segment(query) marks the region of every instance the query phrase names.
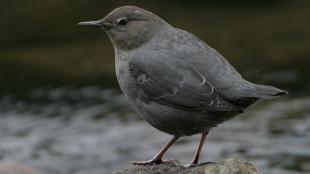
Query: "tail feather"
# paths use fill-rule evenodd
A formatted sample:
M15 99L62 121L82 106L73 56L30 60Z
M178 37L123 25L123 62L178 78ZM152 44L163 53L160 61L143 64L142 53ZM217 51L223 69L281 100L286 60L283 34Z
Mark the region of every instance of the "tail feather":
M261 99L272 99L283 95L287 95L289 93L288 92L277 88L272 86L261 85L255 84L247 81L244 83L242 83L241 88L240 86L237 92L230 93L232 94L236 94L234 95L238 97L227 99L231 102L245 109L253 104L257 101Z
M241 107L246 108L253 104L257 101L261 99L271 99L288 94L288 92L277 88L272 86L260 85L249 82L245 82L236 94L239 96L230 100L231 102L236 104Z
M259 85L255 85L254 88L254 92L257 97L263 99L270 99L280 96L287 95L288 93L288 92L277 88L272 86Z

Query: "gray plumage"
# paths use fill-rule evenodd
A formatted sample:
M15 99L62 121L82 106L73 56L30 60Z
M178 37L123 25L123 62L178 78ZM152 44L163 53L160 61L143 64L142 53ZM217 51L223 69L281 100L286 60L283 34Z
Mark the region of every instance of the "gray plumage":
M186 31L173 27L169 24L154 14L140 8L131 6L117 8L106 17L98 21L80 23L80 25L93 26L101 26L108 34L114 46L115 51L116 69L117 78L121 89L130 102L146 119L151 125L160 130L178 136L190 135L205 132L222 122L231 118L243 112L248 107L260 99L268 99L287 94L287 92L271 86L266 86L254 84L245 80L220 53L213 49L197 37Z

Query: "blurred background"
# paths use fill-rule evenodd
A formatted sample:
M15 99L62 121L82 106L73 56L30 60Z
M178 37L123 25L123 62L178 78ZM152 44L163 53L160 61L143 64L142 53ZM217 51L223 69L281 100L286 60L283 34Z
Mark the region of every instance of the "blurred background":
M10 0L1 3L0 12L0 159L17 161L38 169L47 174L102 174L126 168L129 160L145 160L150 158L170 137L152 128L131 109L119 90L114 73L114 52L110 41L105 33L98 29L81 28L76 25L80 21L100 19L116 7L124 5L134 5L142 7L159 15L174 26L190 31L201 38L225 56L247 80L258 83L273 85L289 91L289 96L274 100L259 103L244 114L212 130L205 147L201 161L214 161L231 156L236 156L254 163L262 172L270 174L310 174L310 78L310 1L304 0L190 0L152 0L148 1L82 0L47 0L43 1L35 0L22 1ZM190 161L194 153L199 136L185 137L168 152L167 158L179 159L184 165Z

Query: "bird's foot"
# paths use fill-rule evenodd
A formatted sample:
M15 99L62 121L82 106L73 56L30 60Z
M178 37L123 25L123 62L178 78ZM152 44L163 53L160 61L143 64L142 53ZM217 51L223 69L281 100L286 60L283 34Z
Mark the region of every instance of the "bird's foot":
M197 163L190 163L184 166L185 168L189 168L194 167L198 165Z
M191 163L184 166L186 168L190 168L203 165L212 164L216 164L213 162L206 162L202 163L198 163L200 164L196 163Z
M132 163L134 165L153 165L166 163L170 163L174 164L176 162L174 161L166 161L165 159L165 161L161 159L150 159L152 160L144 161L130 161L130 163Z

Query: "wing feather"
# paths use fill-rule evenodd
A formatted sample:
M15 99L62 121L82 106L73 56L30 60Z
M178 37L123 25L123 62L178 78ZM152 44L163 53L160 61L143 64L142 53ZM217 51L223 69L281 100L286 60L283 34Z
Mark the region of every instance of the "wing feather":
M170 59L173 56L177 56L169 50L159 52L150 50L151 51L145 51L143 56L135 56L130 59L130 74L135 80L136 84L143 92L149 100L157 103L181 109L190 110L225 112L229 111L230 112L242 112L240 108L222 98L217 92L212 84L208 81L206 77L190 66L182 64L178 58Z

